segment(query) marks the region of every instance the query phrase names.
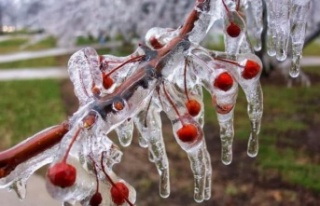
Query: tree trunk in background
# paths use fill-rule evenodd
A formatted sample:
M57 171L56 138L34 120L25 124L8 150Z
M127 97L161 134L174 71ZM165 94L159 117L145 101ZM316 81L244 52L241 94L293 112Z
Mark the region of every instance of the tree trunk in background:
M2 20L3 12L2 6L0 3L0 35L4 34L3 33L3 24Z

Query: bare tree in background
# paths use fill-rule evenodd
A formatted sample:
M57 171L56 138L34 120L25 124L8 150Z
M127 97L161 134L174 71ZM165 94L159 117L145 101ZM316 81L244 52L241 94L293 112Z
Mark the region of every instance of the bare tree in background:
M21 23L30 28L42 29L48 34L57 38L59 45L68 46L75 45L77 37L82 36L89 36L98 39L102 39L106 37L115 37L120 34L126 41L135 37L139 38L145 34L148 29L154 26L159 27L173 28L179 26L186 13L192 8L193 4L192 0L181 1L177 0L168 1L162 0L137 0L133 1L129 0L114 1L106 0L97 0L93 1L85 0L79 1L75 0L55 1L27 0L21 0L16 12L13 13L19 14ZM282 62L277 61L274 57L269 57L266 50L266 30L264 30L262 41L262 50L257 53L263 61L266 75L276 69L280 70L287 79L289 83L291 82L287 71L290 66L291 62L290 58ZM317 12L320 8L320 1L312 0L312 5L309 17L305 46L312 42L320 33L320 18ZM308 85L310 84L308 77L302 72L299 78L303 84ZM266 27L266 10L264 10L265 29ZM266 0L263 0L265 6Z

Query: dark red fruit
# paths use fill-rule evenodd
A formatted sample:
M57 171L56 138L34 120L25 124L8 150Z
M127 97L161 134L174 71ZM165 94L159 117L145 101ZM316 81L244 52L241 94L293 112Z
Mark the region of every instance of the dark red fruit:
M56 186L58 186L62 188L70 187L70 186L74 185L74 184L76 180L76 170L72 165L62 162L58 163L57 163L48 169L47 176L52 184Z
M220 74L219 74L217 78L215 79L214 84L215 87L221 89L219 90L228 91L233 85L233 79L229 73L228 72L224 72Z
M192 124L187 124L185 125L177 131L177 135L179 139L183 142L192 142L197 139L198 133L198 129Z
M99 206L101 203L102 202L102 198L101 193L97 192L91 197L90 202L90 206Z
M115 204L120 205L124 203L128 198L129 194L129 191L127 187L124 183L120 182L116 182L114 186L113 185L110 191L112 200Z
M251 79L255 77L259 73L261 69L259 64L257 62L250 60L249 59L246 63L246 66L245 64L244 69L242 73L242 77L245 79Z
M114 83L112 79L107 75L103 75L103 86L105 89L109 89L113 84Z
M229 36L234 38L239 36L241 32L241 28L236 24L233 22L231 22L228 26L226 32L227 30L227 33Z
M192 100L188 100L186 104L187 109L189 114L192 116L197 116L199 113L201 109L201 107L200 103L196 100L190 99Z

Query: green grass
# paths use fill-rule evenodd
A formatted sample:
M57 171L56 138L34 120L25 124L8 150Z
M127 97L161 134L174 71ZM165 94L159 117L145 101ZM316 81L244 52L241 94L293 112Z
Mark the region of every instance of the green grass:
M20 81L0 82L1 93L0 106L2 109L0 113L0 135L1 133L0 142L0 147L6 147L17 143L29 136L49 126L59 123L66 118L65 113L61 99L59 81L53 80L37 80L35 81Z
M18 61L14 62L2 63L0 65L0 69L7 69L26 68L32 68L47 67L51 67L58 66L67 65L67 61L64 65L63 63L59 62L57 57L42 57L44 58L31 59Z
M55 38L51 37L49 37L40 41L35 44L29 46L24 49L28 51L33 51L47 49L52 48L56 46L56 42Z
M311 189L320 193L320 185L319 176L320 166L315 157L308 150L306 146L307 142L306 137L309 131L316 125L320 125L320 83L314 83L310 88L300 87L288 88L270 84L263 85L264 97L264 112L260 137L260 148L257 160L260 175L264 176L268 176L272 170L280 174L283 180L291 184L300 186ZM236 141L247 141L250 133L250 126L246 111L246 100L242 91L239 94L235 110L235 133ZM211 103L211 98L208 93L205 93L204 101L205 101L206 120L217 125L216 115ZM314 68L306 68L305 70L311 75L318 71Z
M0 54L12 53L16 52L27 51L33 51L45 49L52 48L56 46L56 41L53 37L49 37L49 38L44 39L23 49L21 49L21 45L22 46L28 42L28 39L22 39L16 38L0 42Z
M0 63L0 69L32 68L47 67L63 67L67 66L68 61L72 53L67 55L58 56L52 57L46 57L19 61L4 63ZM3 53L18 52L23 50L18 49L28 40L16 39L11 40L0 42L0 54ZM107 54L111 54L117 56L124 56L129 54L133 52L134 47L133 49L132 45L127 45L129 46L119 48L115 50L111 50L107 48L103 49L98 49L97 51L99 55ZM57 41L51 37L38 42L37 44L31 45L24 50L33 51L51 48L55 47ZM91 39L85 38L78 38L78 45L83 45L93 43L97 43L96 41Z
M316 42L313 42L309 44L303 49L303 55L306 56L319 56L320 54L320 43Z
M82 45L95 44L99 43L98 40L91 37L87 38L88 37L78 37L76 43L76 45L80 46Z
M20 48L20 46L27 42L27 39L20 39L16 38L14 39L3 41L0 42L0 54L12 53L13 52L21 51Z

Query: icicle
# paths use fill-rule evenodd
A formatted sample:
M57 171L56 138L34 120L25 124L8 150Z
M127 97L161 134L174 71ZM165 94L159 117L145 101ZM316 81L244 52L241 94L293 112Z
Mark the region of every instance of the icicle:
M125 147L129 146L131 144L133 135L133 122L130 118L130 120L125 121L115 129L116 133L117 133L120 144Z
M230 164L232 161L232 146L234 134L233 121L233 109L226 115L222 115L218 113L218 118L220 129L221 147L221 158L222 162L226 165Z
M212 186L212 171L211 160L210 155L207 149L205 141L204 142L204 146L203 144L204 150L203 148L204 154L204 162L206 171L205 172L206 175L205 180L204 197L205 200L209 200L211 196Z
M160 177L159 184L159 193L161 197L165 198L169 196L170 192L169 167L169 165L164 143L162 133L162 126L160 116L160 110L159 106L156 106L157 98L153 97L151 102L148 105L145 110L140 113L135 119L135 123L143 139L145 139L147 143L150 156L152 157L152 160L155 164L157 168Z
M290 76L294 78L298 76L300 72L300 61L302 57L302 52L305 38L307 19L309 12L308 12L310 8L311 2L310 0L293 0L292 15L291 31L292 43L292 63L291 67L289 71Z
M18 198L22 200L23 199L26 197L26 184L27 178L23 178L23 179L16 180L10 187L10 189L14 190L18 197Z
M259 146L258 141L258 135L260 131L261 121L263 110L263 96L259 78L261 74L262 68L262 64L260 60L254 55L242 55L238 57L238 62L244 62L245 67L240 69L239 72L241 75L242 80L239 80L239 84L240 84L246 96L248 104L247 112L251 123L251 133L249 139L248 146L248 150L247 152L250 157L254 157L257 155ZM250 75L245 70L251 70Z
M227 165L231 163L232 159L232 144L234 135L233 118L233 114L237 96L238 90L238 85L235 81L230 74L223 69L215 68L215 75L213 83L213 104L216 106L217 116L220 128L221 147L221 158L223 163Z
M268 53L271 57L275 54L277 59L280 61L284 61L287 57L288 42L290 35L290 24L291 4L291 0L278 1L276 0L267 0L268 14L268 26L267 41Z
M204 159L205 157L203 145L202 148L199 148L196 150L188 153L188 157L190 161L191 168L193 172L194 176L194 198L196 202L200 203L204 201L205 197L204 190L205 192L206 178L206 165L203 163L205 162Z
M267 52L269 56L275 56L276 54L276 22L274 21L275 15L275 6L274 1L276 0L267 0L266 3L268 9L267 12L267 25L268 23L267 30Z
M250 41L253 46L255 51L260 51L262 47L261 36L263 29L263 22L262 18L263 10L262 0L248 0L246 11L246 13L247 19L246 17L248 33L250 37Z

